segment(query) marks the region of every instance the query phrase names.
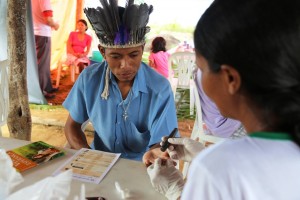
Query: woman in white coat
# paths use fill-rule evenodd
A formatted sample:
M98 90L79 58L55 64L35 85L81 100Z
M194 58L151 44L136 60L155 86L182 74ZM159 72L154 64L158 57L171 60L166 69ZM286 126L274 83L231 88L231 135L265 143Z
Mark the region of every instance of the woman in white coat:
M300 0L253 0L249 1L231 0L215 0L202 16L197 25L194 34L194 39L196 54L196 62L202 73L202 84L205 92L217 105L222 115L241 121L249 136L216 144L204 150L197 155L199 143L187 139L177 138L168 140L173 144L169 149L170 157L192 162L187 180L185 184L179 171L175 168L170 160L162 162L159 158L147 169L154 187L169 199L199 199L241 199L246 200L269 199L300 199L299 185L300 187L300 105Z

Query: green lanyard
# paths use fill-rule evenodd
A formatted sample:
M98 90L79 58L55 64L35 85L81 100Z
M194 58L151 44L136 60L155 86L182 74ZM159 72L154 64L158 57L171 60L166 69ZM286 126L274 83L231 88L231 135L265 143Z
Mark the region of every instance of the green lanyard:
M293 140L290 134L282 132L252 132L254 133L250 133L249 136L252 137L268 139L275 140Z

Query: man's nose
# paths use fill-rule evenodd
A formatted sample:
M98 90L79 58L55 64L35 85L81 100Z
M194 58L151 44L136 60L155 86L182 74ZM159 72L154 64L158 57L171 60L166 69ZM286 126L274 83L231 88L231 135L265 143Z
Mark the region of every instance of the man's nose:
M122 59L120 64L120 68L125 68L127 65L128 64L127 59L123 58L125 59Z

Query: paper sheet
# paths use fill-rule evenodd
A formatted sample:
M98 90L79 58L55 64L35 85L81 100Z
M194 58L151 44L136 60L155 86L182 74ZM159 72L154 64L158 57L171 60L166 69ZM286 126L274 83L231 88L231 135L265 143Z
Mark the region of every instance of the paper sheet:
M77 152L66 162L54 172L54 176L58 174L69 169L73 169L73 173L72 177L75 179L80 180L85 182L89 182L97 184L101 182L101 181L119 158L121 154L110 153L101 151L83 148Z

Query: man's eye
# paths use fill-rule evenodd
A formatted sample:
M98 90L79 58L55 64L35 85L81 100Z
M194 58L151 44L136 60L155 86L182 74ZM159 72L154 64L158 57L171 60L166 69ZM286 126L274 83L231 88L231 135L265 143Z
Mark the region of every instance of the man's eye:
M116 55L111 55L110 57L114 59L117 59L121 57L117 55Z
M138 56L138 54L131 54L130 57L134 57Z

